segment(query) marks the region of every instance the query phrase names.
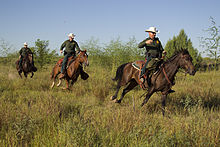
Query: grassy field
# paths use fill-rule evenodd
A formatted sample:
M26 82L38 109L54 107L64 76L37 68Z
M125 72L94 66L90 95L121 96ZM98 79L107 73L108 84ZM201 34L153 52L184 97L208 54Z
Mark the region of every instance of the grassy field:
M182 74L178 74L176 84L173 88L176 92L167 98L166 117L162 117L161 108L160 94L154 94L149 101L144 107L140 107L143 98L138 98L145 92L138 87L127 94L121 104L116 104L110 101L110 96L114 95L116 84L111 79L114 75L114 70L97 65L90 61L90 66L85 70L89 73L90 77L86 82L80 79L71 89L71 91L64 91L59 87L50 90L50 74L52 65L46 69L40 70L36 73L33 79L20 79L14 67L6 65L0 65L0 146L100 146L207 146L220 146L220 71L201 73L198 72L194 77Z

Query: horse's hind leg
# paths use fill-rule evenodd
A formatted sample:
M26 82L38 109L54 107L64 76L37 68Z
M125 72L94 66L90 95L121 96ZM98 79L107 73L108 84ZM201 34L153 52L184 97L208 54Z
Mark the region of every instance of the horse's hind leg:
M122 94L120 99L115 101L117 103L121 103L121 102L125 95L127 93L139 84L133 79L134 80L131 80L128 86L124 89L123 90Z
M114 95L110 97L111 100L115 100L116 99L121 86L119 82L117 85L117 89Z
M56 69L54 68L52 72L53 72L51 78L53 81L51 87L52 89L54 87L56 78L59 73L58 69ZM61 80L59 78L59 84L58 82L57 87L59 87L61 83Z
M57 85L58 88L61 84L62 82L62 81L60 78L59 81ZM55 81L55 80L54 79L54 81Z

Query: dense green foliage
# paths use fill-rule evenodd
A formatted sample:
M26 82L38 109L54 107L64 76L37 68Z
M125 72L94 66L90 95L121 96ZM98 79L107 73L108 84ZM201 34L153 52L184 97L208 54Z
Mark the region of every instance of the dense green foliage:
M144 60L144 58L143 54L144 50L143 49L139 49L137 44L138 44L135 38L133 37L126 42L123 42L118 38L114 40L111 40L109 43L102 46L100 45L99 41L93 38L92 38L81 45L82 50L83 49L87 49L90 56L91 55L95 60L95 64L96 64L109 68L114 72L116 68L120 65L124 63L131 62L137 60Z
M32 47L32 50L34 54L36 59L36 63L42 68L44 65L49 64L52 60L53 62L53 58L57 56L56 51L54 50L50 52L50 49L48 48L49 42L50 41L48 41L37 39L37 41L35 43L35 47Z
M194 48L191 41L187 36L184 30L182 29L178 35L173 37L171 40L170 38L166 44L165 49L167 51L167 55L168 57L172 56L175 52L176 51L183 49L188 49L189 52L193 59L193 63L196 65L199 65L200 64L202 60L201 56L198 52L198 50Z

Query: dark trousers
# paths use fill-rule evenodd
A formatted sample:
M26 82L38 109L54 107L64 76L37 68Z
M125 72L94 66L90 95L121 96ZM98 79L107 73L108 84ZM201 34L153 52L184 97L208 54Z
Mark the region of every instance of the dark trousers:
M24 57L22 56L21 55L19 62L19 68L22 68L22 62Z
M67 61L68 63L68 58L74 55L71 53L66 53L63 60L61 71L61 73L65 73L63 72L67 69L65 69L66 67Z
M146 68L148 64L152 58L153 57L149 56L147 58L146 56L146 61L143 68L142 67L140 76L143 76L144 72L145 74Z

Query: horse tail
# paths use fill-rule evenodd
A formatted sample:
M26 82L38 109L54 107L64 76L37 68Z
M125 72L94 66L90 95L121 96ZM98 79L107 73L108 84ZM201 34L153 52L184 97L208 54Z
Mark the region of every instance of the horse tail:
M115 78L111 79L114 81L119 81L117 80L121 81L123 74L123 70L128 63L127 63L120 65L117 69Z

